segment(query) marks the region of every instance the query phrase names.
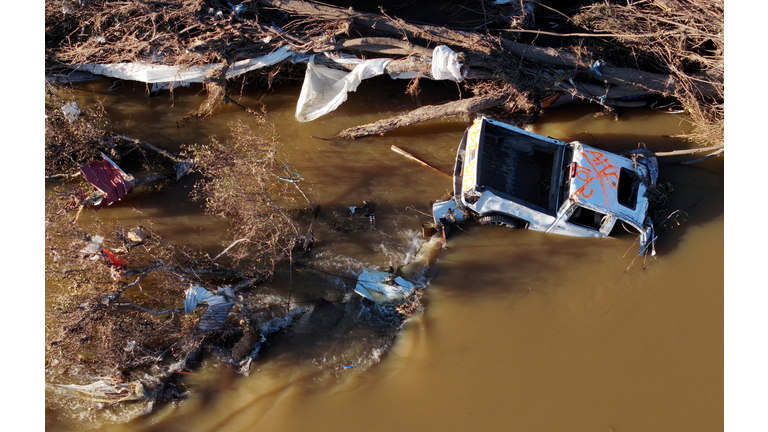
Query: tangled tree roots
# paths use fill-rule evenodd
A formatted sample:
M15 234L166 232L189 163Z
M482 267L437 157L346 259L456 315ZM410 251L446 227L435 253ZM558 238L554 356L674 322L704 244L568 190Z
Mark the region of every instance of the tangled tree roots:
M691 118L696 129L686 138L702 144L714 145L723 144L724 118L724 3L720 1L686 0L666 0L624 4L607 2L590 5L572 18L575 23L597 33L612 33L617 43L590 39L593 49L611 63L627 67L641 67L660 71L671 76L676 85L674 94L680 101Z
M642 2L594 2L564 13L534 1L498 5L488 0L479 1L480 8L463 8L452 17L444 16L442 25L406 21L385 10L360 11L302 0L249 0L238 3L236 8L218 0L191 0L132 2L116 1L72 3L50 0L46 1L46 56L48 68L67 67L82 63L108 63L142 61L171 65L224 64L265 54L287 44L296 52L310 54L333 51L393 58L385 73L408 71L429 74L432 48L445 44L458 53L467 79L473 82L500 81L527 97L527 103L508 104L507 113L529 116L531 107L538 107L543 98L554 93L565 94L561 101L585 99L603 106L606 110L649 103L638 99L671 95L682 103L696 127L688 138L707 146L723 143L723 96L724 8L723 1L673 0ZM197 114L209 115L226 98L224 80L220 74L208 80L209 98ZM536 28L536 13L561 21L563 34ZM249 74L271 81L283 71L294 70L279 65ZM536 45L538 35L559 41L560 47ZM411 124L424 116L415 112L410 120L390 122L393 126ZM349 68L318 56L318 62L334 68ZM393 2L390 10L405 13L405 3ZM418 94L418 79L408 89L409 94ZM463 110L449 110L453 116Z

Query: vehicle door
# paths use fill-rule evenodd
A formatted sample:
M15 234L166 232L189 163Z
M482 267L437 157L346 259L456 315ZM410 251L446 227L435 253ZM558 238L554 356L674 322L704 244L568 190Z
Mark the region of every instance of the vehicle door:
M569 201L563 204L559 216L547 232L576 236L589 237L607 237L610 233L616 221L616 216L587 208L576 202Z

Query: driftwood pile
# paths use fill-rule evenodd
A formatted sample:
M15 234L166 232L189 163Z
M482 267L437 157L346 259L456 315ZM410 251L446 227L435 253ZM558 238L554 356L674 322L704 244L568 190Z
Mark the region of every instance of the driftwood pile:
M306 54L343 53L369 58L391 57L384 73L416 72L411 88L416 95L419 77L430 77L433 48L443 44L459 54L464 79L460 83L462 98L442 105L426 106L394 118L338 132L336 138L349 139L380 133L422 121L499 107L509 116L527 117L552 101L589 100L616 114L616 107L648 105L664 96L680 103L696 125L690 138L703 145L723 144L723 100L724 6L722 1L684 0L655 0L634 2L590 1L570 10L558 10L542 1L506 1L434 2L435 11L455 10L456 20L437 18L443 22L423 23L431 15L423 12L420 21L397 18L425 2L397 0L374 5L361 2L361 10L347 7L349 2L335 1L339 6L301 0L249 0L238 2L212 0L110 1L76 3L46 1L46 58L49 71L79 64L148 61L152 63L189 66L216 63L231 64L239 60L264 55L288 44L293 51ZM227 79L221 73L206 80L210 96L200 114L207 115L226 98ZM251 74L272 82L273 78L302 79L288 61ZM348 67L319 55L315 62L336 69Z

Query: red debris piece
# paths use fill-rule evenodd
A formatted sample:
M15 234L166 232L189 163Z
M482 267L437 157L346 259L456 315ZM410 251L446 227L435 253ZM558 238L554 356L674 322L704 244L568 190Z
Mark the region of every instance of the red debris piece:
M131 180L133 178L124 172L111 160L106 156L102 154L103 161L94 161L80 168L81 173L88 182L106 195L104 199L99 204L94 207L97 209L106 206L118 201L129 192L133 187Z
M541 106L545 108L549 107L557 101L561 95L560 93L555 93L551 95L549 95L541 99Z
M127 266L127 262L119 258L118 258L112 253L105 248L104 249L103 247L102 252L107 260L114 266L118 268L123 268Z

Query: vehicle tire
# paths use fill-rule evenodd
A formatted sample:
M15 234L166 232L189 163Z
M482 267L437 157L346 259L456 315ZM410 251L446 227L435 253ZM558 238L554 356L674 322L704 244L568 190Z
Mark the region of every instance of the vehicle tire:
M500 214L491 214L480 217L479 222L483 225L493 225L502 226L515 229L519 227L520 224L519 221L509 216L504 215Z

